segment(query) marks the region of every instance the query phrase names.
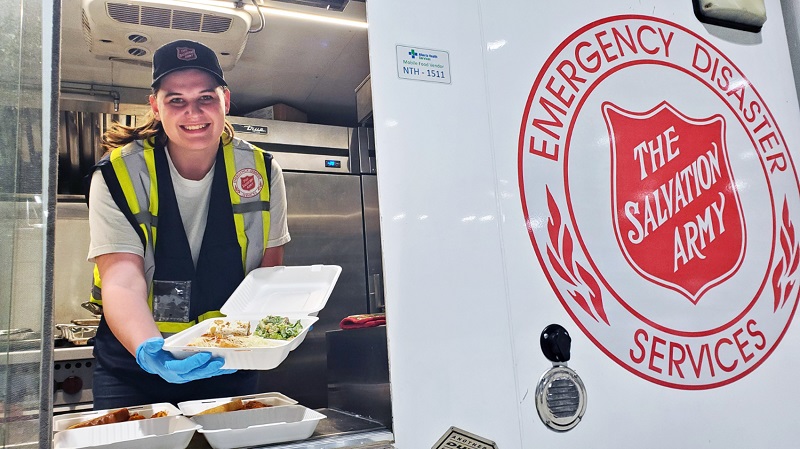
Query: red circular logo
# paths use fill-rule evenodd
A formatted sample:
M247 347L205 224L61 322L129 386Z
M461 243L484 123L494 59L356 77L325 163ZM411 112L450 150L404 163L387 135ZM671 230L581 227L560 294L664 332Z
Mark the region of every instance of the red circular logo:
M256 169L250 168L245 168L238 171L234 176L232 182L233 189L240 197L247 198L253 197L259 194L263 188L264 184L264 180L260 173Z
M627 370L654 383L679 389L705 389L723 386L750 373L774 351L790 323L798 303L800 240L795 228L800 210L800 189L795 169L777 121L756 89L732 61L705 39L678 24L648 16L615 16L588 24L563 41L541 69L528 98L519 138L519 181L523 210L533 247L556 295L580 328L603 352Z

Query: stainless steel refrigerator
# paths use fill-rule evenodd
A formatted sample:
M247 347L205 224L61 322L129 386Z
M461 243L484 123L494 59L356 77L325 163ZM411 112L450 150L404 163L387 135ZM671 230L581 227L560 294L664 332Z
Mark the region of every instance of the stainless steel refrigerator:
M278 368L260 373L259 389L263 391L279 391L312 408L328 407L328 387L325 332L338 329L340 321L349 315L383 311L377 184L375 175L372 130L368 128L349 128L234 117L231 121L238 136L270 152L283 169L287 193L288 223L291 240L285 247L284 265L334 264L342 267L341 275L326 305L305 341Z

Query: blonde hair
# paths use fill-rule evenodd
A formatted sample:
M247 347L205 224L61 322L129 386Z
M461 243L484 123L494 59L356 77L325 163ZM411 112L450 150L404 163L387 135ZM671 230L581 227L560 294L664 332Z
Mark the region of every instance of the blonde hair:
M127 126L115 121L111 126L102 136L100 140L101 145L106 153L136 140L145 140L154 138L154 143L165 146L169 140L164 130L160 120L157 120L152 110L149 110L144 117L144 123L139 126ZM225 118L224 130L222 135L224 144L230 143L234 136L234 131L233 127L229 121ZM153 86L152 95L156 95L159 89L159 86ZM226 90L227 86L219 86Z

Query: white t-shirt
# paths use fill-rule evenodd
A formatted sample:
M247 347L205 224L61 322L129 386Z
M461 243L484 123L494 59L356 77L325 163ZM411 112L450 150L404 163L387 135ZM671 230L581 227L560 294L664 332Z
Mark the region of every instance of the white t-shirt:
M92 263L95 257L105 254L119 252L132 253L144 257L144 250L140 238L116 204L111 195L100 170L93 172L90 189L89 204L90 244L88 259ZM195 264L197 263L205 229L210 197L210 193L215 167L210 170L203 179L195 181L184 178L179 174L167 152L167 157L174 189L181 217ZM287 222L286 197L283 175L279 164L273 158L271 171L270 194L270 226L267 247L280 246L290 241Z

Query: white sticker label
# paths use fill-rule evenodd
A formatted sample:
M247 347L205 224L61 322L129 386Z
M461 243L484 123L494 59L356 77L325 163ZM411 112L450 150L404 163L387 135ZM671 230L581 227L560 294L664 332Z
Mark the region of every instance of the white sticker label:
M427 81L450 84L451 80L450 75L449 54L445 51L427 49L416 47L397 45L396 50L398 75L400 78L423 81Z
M447 432L439 439L432 449L497 449L496 444L492 441L463 430L453 426L449 428Z

